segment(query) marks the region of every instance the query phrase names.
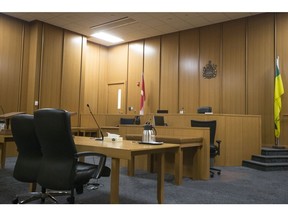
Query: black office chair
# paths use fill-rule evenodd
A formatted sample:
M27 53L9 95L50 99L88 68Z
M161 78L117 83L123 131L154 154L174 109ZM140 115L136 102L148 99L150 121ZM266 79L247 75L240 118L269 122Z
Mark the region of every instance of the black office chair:
M43 156L40 164L40 168L37 180L38 184L45 188L60 191L71 191L69 192L63 192L62 195L71 195L66 199L70 203L75 203L74 188L78 194L83 192L83 185L87 184L91 178L99 178L102 176L110 176L110 168L105 166L106 157L105 155L93 152L81 152L77 153L71 130L70 113L64 110L48 108L41 109L34 112L34 117L37 136L41 146ZM79 157L92 156L101 157L99 165L91 164L79 161ZM54 200L55 204L58 201L51 195L50 198Z
M37 183L37 178L40 166L40 162L42 158L41 148L36 135L35 130L34 123L34 119L33 115L25 114L20 114L11 118L11 129L13 137L17 147L18 154L15 166L13 172L13 176L16 180L27 183L31 183L33 186L32 190L33 192L25 194L16 195L16 198L11 202L15 204L18 203L22 204L31 202L38 199L42 198L42 192L35 192ZM28 196L28 198L23 200L19 201L19 198Z
M135 124L135 118L120 118L120 124Z
M221 170L216 168L214 168L214 158L218 155L220 155L220 146L221 140L216 140L217 145L215 145L215 139L216 127L217 123L216 120L208 121L203 121L191 120L191 126L194 127L206 127L210 128L210 177L214 177L214 171L217 171L218 176L219 175L221 174Z

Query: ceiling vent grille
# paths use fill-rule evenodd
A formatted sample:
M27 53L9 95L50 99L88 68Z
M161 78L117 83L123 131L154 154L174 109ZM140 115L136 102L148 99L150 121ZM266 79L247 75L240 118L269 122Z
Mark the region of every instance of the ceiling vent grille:
M136 22L137 21L133 19L128 17L122 17L122 18L115 20L114 20L100 24L90 27L90 29L99 31L104 30L112 29L114 28L118 28L126 25L131 24Z

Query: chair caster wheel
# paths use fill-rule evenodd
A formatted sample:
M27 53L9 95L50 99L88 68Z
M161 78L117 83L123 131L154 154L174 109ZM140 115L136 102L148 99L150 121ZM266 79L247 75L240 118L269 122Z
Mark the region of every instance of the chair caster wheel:
M213 178L214 176L214 174L210 174L210 177Z
M12 204L19 204L19 199L18 198L14 198L16 199L12 200Z
M220 170L219 172L217 172L218 175L222 175L221 174Z
M74 204L75 200L75 198L73 197L69 197L66 199L69 204Z

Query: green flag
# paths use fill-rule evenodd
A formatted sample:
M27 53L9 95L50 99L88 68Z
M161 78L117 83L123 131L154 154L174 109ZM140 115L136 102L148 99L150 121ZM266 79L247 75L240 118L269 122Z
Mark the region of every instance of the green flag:
M280 121L281 103L281 97L284 93L284 89L280 72L279 67L279 56L276 60L276 66L275 79L274 102L274 115L275 133L275 137L278 138L279 138L280 134Z

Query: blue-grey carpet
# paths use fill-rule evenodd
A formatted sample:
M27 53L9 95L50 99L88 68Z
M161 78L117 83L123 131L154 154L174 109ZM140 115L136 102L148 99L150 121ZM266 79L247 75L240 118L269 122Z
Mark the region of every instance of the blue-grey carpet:
M222 173L220 176L216 175L208 181L197 181L186 178L183 179L183 184L179 186L174 185L174 177L171 175L165 175L165 204L288 204L288 171L276 171L266 172L244 167L221 167ZM143 171L137 170L134 177L128 177L126 174L127 170L122 167L120 178L120 204L157 204L156 185L156 174L147 173ZM6 168L0 170L0 204L10 204L16 194L24 193L28 191L28 184L19 182L12 177L13 170L16 158L12 157L6 159ZM101 178L99 182L103 185L96 190L92 190L85 186L84 193L76 196L75 204L109 204L110 182L110 178ZM59 202L65 204L67 199L58 197ZM108 160L108 167L110 164L110 160Z

